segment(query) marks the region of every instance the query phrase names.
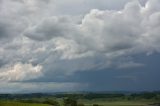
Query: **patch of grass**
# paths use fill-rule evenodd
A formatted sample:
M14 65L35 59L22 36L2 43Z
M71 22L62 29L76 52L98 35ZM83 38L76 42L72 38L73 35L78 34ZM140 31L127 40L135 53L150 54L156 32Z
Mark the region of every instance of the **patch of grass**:
M93 106L93 104L98 104L100 106L148 106L146 105L154 103L156 102L148 101L112 101L98 100L87 100L89 101L86 100L82 101L84 100L80 100L79 103L84 103L85 105L86 106Z
M7 101L3 102L5 101L2 102L1 100L0 105L1 106L50 106L46 104L42 104L32 103L27 103L13 102Z

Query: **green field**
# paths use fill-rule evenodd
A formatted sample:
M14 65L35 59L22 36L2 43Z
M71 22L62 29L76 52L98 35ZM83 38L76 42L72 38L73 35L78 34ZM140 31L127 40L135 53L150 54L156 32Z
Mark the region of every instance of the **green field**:
M159 106L160 106L160 93L158 92L147 92L142 93L138 93L126 94L121 94L115 93L117 94L98 93L74 94L75 93L70 94L64 93L66 94L47 95L49 94L17 94L19 95L13 94L1 94L0 97L0 106L150 106L152 105L150 104L155 104L151 106Z
M90 101L86 102L82 102L87 106L92 106L93 104L97 104L101 106L146 106L150 104L153 104L155 102L148 102L134 101L111 101L113 102L105 101Z
M147 106L151 104L160 103L160 101L158 100L154 101L156 100L132 100L128 101L130 100L125 100L111 101L96 99L94 100L80 100L79 103L82 103L86 105L84 106L93 106L93 104L98 104L100 106Z
M114 101L116 102L112 101L113 102L105 101L100 101L96 100L94 101L82 101L80 102L86 105L84 106L92 106L93 104L97 104L101 106L146 106L153 103L155 102L147 102L133 101ZM30 103L26 103L14 102L9 101L11 102L7 101L6 102L2 101L4 102L0 102L0 106L51 106L47 104Z
M0 106L49 106L48 104L44 104L30 103L23 103L17 102L5 101L7 102L4 101L2 102L0 102Z
M81 103L85 104L85 106L93 106L93 104L98 104L100 106L149 106L147 105L152 104L156 102L153 102L149 101L151 102L143 101L108 101L94 100L88 101L90 100L82 100L78 102ZM2 101L4 102L0 102L0 106L52 106L47 104L32 103L25 103L10 101ZM62 106L63 106L62 103L60 103L61 105ZM58 101L60 102L62 101Z

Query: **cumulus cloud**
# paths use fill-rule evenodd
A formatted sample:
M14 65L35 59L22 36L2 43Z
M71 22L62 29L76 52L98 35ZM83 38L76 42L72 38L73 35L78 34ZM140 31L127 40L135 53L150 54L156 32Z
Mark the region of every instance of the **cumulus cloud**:
M64 17L59 18L55 17L51 17L51 18L43 20L44 21L40 22L41 23L37 25L30 28L25 31L24 35L33 39L42 40L49 40L54 37L67 36L69 33L70 31L70 34L73 29L74 31L74 26L73 28L71 24L70 26L70 22L69 19L68 19Z
M61 1L55 2L49 0L45 1L41 0L2 0L0 10L0 81L24 81L44 78L62 78L80 71L89 71L107 69L107 68L120 70L125 69L146 66L142 63L138 63L134 61L134 58L129 58L134 55L143 54L149 55L155 52L160 52L160 35L159 37L160 29L160 10L159 6L160 4L159 0L149 0L146 4L142 6L141 3L136 0L126 0L120 0L122 4L120 7L113 6L113 9L103 8L94 9L90 7L96 7L97 1L88 1L89 8L82 12L78 12L78 10L74 10L67 14L63 15L64 10L56 6L63 5L68 5ZM79 1L82 6L85 1ZM103 0L103 4L107 3ZM120 8L125 4L124 8ZM90 8L91 12L87 12ZM57 14L57 10L59 10L59 14ZM73 13L78 13L78 15Z
M7 67L3 69L2 67L0 75L0 81L19 81L32 79L36 78L40 76L42 76L42 71L41 73L42 68L43 67L39 65L35 66L30 65L32 64L26 64L18 63L16 64L12 67Z
M126 5L123 10L117 11L108 10L104 11L98 10L97 9L91 10L91 12L85 15L80 24L75 23L70 21L65 21L68 19L59 17L49 18L34 26L25 31L24 35L25 35L35 40L48 40L54 38L61 37L63 38L68 37L65 39L72 39L78 45L82 46L86 46L86 51L101 52L106 53L110 52L114 52L122 50L128 52L140 52L137 50L133 50L139 48L136 46L141 46L141 48L146 49L144 46L148 41L153 44L155 43L152 39L157 39L156 35L154 33L158 34L159 24L157 23L159 23L158 19L159 15L158 7L152 6L153 5L155 4L155 1L151 2L149 1L146 5L145 7L142 7L140 3L138 1L134 1L127 4ZM149 28L153 28L153 24L155 26L154 30L153 30ZM150 13L147 11L152 11L150 10L154 10L154 11ZM151 39L147 38L151 36L153 36ZM152 9L152 7L156 8L157 9ZM147 5L151 4L151 7Z

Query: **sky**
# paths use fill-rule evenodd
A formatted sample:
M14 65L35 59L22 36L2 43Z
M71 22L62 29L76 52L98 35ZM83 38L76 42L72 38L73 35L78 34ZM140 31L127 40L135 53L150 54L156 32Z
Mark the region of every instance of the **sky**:
M0 93L19 93L42 92L59 92L82 91L153 91L160 90L160 29L160 0L0 0Z

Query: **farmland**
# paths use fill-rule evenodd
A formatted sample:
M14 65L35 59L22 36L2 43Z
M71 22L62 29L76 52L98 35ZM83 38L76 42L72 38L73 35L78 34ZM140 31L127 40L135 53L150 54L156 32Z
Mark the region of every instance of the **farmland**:
M48 104L44 104L30 103L23 103L19 102L7 101L1 101L0 104L0 106L49 106Z
M158 92L152 92L148 93L144 92L146 93L134 93L130 94L116 93L69 93L51 94L10 94L1 94L0 97L0 106L151 106L159 106L160 104L160 93Z

